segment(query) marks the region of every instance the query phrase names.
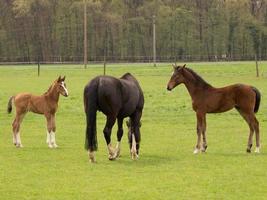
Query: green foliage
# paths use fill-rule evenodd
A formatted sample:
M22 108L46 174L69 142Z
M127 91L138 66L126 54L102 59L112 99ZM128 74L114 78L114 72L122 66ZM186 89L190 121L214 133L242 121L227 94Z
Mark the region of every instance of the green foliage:
M267 39L266 29L267 19L266 8L267 4L260 0L260 7L256 6L255 0L197 0L193 1L183 0L176 1L164 0L131 1L107 0L87 0L88 30L88 59L95 61L103 60L104 55L110 61L123 60L129 61L152 60L152 16L156 15L157 59L162 61L166 60L171 61L182 60L253 59L256 52L263 60L267 57ZM83 53L83 12L84 4L82 0L14 0L10 1L0 1L0 39L1 43L0 50L0 61L36 61L38 56L43 61L82 61ZM254 30L259 30L255 35Z
M132 161L130 157L125 124L122 142L122 155L117 161L109 161L107 157L107 151L102 131L105 123L105 117L99 112L97 128L98 134L99 150L96 154L97 163L93 165L88 162L87 154L84 150L85 124L85 117L83 109L83 88L88 81L98 75L103 73L102 65L90 65L86 70L80 65L41 65L41 76L37 78L37 69L36 65L26 66L0 66L0 124L1 128L0 141L0 193L1 199L15 200L19 199L26 200L46 200L55 199L59 200L88 199L200 199L266 199L267 184L266 169L267 164L266 153L267 110L266 69L260 72L261 76L256 79L253 62L232 62L218 63L186 63L208 82L214 86L219 87L235 83L245 83L253 85L259 89L262 95L262 100L260 109L257 115L260 125L262 153L258 155L252 153L247 155L246 150L249 128L240 115L234 110L225 113L207 115L207 132L208 148L206 154L192 155L196 140L196 118L191 106L191 100L184 86L180 85L171 92L166 91L166 86L173 68L168 64L161 64L156 69L148 64L121 64L107 65L107 74L118 77L126 72L130 72L137 77L143 89L145 97L145 105L143 114L141 131L142 137L139 161ZM59 109L56 117L58 149L49 149L46 144L46 123L43 116L30 113L26 115L21 127L21 135L24 148L18 150L12 145L11 126L14 116L14 109L11 115L6 113L7 102L10 96L20 92L31 92L35 94L42 94L59 75L66 75L66 83L70 94L68 98L60 96ZM113 127L112 143L116 143L116 126ZM263 67L267 63L262 61Z

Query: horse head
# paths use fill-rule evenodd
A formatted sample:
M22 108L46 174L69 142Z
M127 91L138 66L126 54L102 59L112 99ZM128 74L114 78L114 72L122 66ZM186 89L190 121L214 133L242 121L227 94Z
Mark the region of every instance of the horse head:
M66 85L64 81L65 81L65 75L62 79L60 75L56 81L55 79L55 87L56 87L58 92L62 95L66 97L68 97L69 93L68 95L68 91Z
M185 82L184 81L184 78L183 74L186 64L185 64L182 66L177 66L176 64L174 65L173 66L173 72L171 77L167 85L167 90L171 91L174 88L181 83Z

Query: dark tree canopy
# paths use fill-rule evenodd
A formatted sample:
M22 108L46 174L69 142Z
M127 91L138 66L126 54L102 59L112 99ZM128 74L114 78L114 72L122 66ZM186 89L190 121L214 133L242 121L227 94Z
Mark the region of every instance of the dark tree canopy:
M87 15L88 61L102 61L105 55L108 61L151 61L153 52L153 36L152 17L156 15L156 38L157 60L162 61L189 60L238 60L253 59L256 53L259 59L267 59L267 0L261 0L133 0L87 0ZM29 0L25 1L15 0L0 0L0 62L11 61L26 62L35 61L39 59L44 62L65 61L83 62L83 5L84 0Z

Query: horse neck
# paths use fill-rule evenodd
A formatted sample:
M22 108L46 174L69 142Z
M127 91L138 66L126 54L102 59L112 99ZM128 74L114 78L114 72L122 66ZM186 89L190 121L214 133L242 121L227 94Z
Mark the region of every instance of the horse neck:
M184 83L190 95L192 100L194 100L198 98L199 96L204 94L204 91L212 87L208 84L204 82L203 83L199 83L199 79L198 81L191 72L187 72L185 76L184 75L185 79Z
M61 95L59 93L53 85L50 90L45 94L50 99L53 101L57 103L59 99L59 95Z

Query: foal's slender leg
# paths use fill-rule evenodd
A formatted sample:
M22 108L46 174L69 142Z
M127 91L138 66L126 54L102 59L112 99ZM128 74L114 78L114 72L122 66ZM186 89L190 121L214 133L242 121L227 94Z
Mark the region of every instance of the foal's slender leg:
M103 131L107 146L109 155L108 156L109 160L112 160L116 158L115 153L114 155L114 151L111 144L111 134L112 128L116 120L116 117L115 117L111 115L110 115L108 116L107 117L106 124L104 129Z
M20 131L20 125L25 115L25 113L16 113L16 116L14 120L12 125L13 127L13 142L15 146L19 148L19 147L23 147L22 143L21 142L20 134L19 129Z
M49 148L52 148L51 139L51 134L50 133L52 129L51 124L51 115L47 114L45 114L45 115L47 122L47 138L46 142L47 142Z
M206 134L206 115L204 115L203 125L202 128L203 128L202 131L202 137L203 141L201 150L202 152L206 152L207 147Z
M255 151L256 153L260 153L260 140L259 127L259 123L254 114L254 127L256 138L256 147Z
M248 122L248 124L250 129L249 138L248 136L247 150L248 153L251 153L251 149L253 144L253 140L254 128L250 122Z
M196 113L197 117L197 143L195 149L193 153L196 154L200 152L201 142L201 134L203 131L203 123L205 115L201 112L198 112Z
M254 131L253 119L250 117L255 115L253 114L248 114L239 109L238 110L239 112L243 118L244 118L248 125L250 130L249 137L248 136L247 150L246 150L249 154L251 151L251 150L253 143L253 136L255 129Z
M55 117L54 113L51 117L51 124L52 130L50 134L51 134L51 143L54 148L57 148L58 146L56 143L56 139L55 135L56 129L55 121Z
M55 116L51 114L46 114L45 116L47 120L47 139L48 147L51 148L56 148L58 147L56 143L55 136L55 132L56 128L55 123Z
M12 124L13 129L12 133L13 131L13 143L16 147L17 143L17 128L18 124L17 120L17 116L16 116Z
M121 139L123 135L123 118L117 118L118 129L117 132L117 143L116 148L114 154L114 156L119 157L120 155L120 145Z

